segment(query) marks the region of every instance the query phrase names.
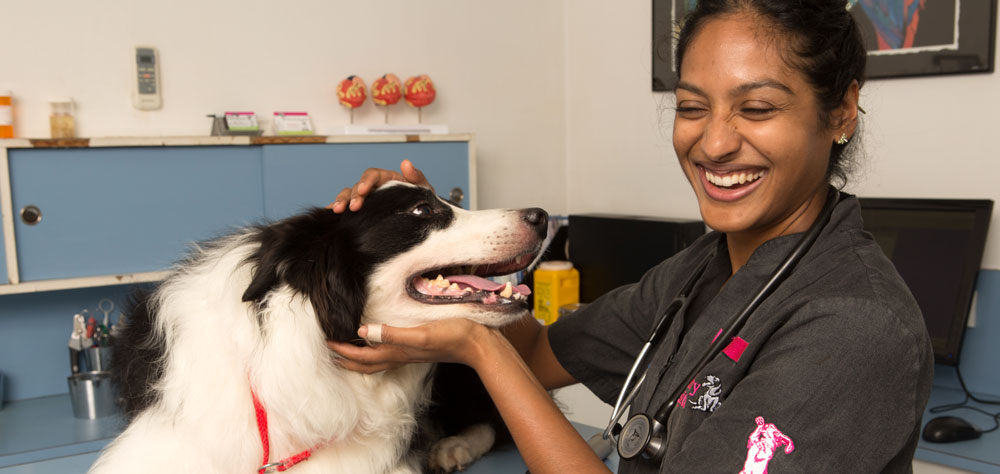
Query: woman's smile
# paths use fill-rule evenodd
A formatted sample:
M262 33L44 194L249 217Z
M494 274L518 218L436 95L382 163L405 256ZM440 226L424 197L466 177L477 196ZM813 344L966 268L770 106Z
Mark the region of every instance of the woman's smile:
M709 198L719 201L728 202L736 201L745 197L759 187L767 174L766 170L762 168L746 168L730 170L712 170L703 165L697 167L700 172L704 189Z

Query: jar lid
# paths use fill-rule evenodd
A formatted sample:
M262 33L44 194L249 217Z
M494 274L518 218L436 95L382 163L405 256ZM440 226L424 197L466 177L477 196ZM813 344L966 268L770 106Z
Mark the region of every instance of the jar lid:
M64 97L56 97L54 98L49 98L48 101L50 104L54 104L73 103L73 99L72 98Z
M553 271L562 271L569 270L573 268L573 264L569 261L547 261L539 263L539 269Z

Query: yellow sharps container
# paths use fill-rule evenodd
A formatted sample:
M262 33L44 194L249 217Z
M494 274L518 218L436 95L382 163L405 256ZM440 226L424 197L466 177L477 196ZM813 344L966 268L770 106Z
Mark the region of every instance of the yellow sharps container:
M573 266L572 262L566 261L548 261L540 263L533 274L534 284L534 316L545 324L550 324L556 321L559 315L559 308L566 305L574 304L579 302L579 273Z

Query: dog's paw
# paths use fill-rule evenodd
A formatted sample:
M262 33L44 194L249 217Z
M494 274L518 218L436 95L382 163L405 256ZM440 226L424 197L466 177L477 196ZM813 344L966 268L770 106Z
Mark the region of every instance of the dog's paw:
M468 465L478 457L473 455L473 450L469 443L464 437L458 436L453 436L442 439L433 445L431 450L429 462L430 467L434 472L447 473L464 470Z

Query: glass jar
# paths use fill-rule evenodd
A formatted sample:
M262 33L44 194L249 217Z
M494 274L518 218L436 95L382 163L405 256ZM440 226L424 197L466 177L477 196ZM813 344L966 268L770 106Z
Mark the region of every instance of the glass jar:
M71 98L54 98L49 100L51 109L50 118L50 126L51 138L75 138L75 132L74 103Z

